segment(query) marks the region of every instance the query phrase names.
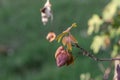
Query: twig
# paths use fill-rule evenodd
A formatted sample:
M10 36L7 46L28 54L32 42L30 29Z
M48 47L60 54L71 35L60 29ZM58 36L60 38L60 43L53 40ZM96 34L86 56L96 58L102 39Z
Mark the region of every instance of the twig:
M120 58L101 58L101 59L96 57L87 51L83 48L79 46L79 45L75 43L75 45L74 43L75 47L80 49L83 53L83 55L87 56L96 61L111 61L120 60Z

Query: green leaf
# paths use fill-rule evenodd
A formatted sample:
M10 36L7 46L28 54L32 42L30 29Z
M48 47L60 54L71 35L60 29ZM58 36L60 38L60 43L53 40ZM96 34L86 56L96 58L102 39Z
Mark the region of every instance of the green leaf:
M114 45L113 47L113 51L112 52L111 57L115 57L118 53L118 48L119 50L118 45Z
M62 33L60 34L56 37L56 39L59 43L60 42L62 37L67 33Z

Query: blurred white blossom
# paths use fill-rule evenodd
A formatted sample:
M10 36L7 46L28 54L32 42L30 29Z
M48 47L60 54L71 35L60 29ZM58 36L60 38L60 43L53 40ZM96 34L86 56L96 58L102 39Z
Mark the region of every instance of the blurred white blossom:
M47 0L45 4L44 3L44 7L40 10L41 12L41 18L43 19L41 19L44 25L46 25L46 24L48 21L50 17L52 22L53 18L53 15L51 9L51 4L49 0Z

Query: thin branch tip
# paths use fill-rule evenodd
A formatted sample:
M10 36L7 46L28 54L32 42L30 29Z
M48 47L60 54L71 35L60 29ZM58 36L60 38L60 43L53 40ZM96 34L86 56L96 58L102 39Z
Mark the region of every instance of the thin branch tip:
M120 60L120 58L98 58L96 57L86 50L78 45L76 42L73 46L81 50L83 54L84 55L89 57L95 61L111 61Z

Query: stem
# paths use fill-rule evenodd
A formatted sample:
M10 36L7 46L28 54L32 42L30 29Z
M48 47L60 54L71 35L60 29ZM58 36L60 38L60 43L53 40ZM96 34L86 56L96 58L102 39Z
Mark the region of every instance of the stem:
M111 61L120 60L120 58L98 58L93 55L87 51L83 48L79 46L79 45L75 43L75 47L80 49L81 51L82 49L83 55L87 56L96 61Z

